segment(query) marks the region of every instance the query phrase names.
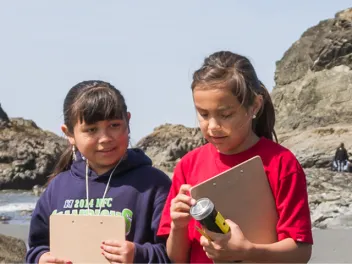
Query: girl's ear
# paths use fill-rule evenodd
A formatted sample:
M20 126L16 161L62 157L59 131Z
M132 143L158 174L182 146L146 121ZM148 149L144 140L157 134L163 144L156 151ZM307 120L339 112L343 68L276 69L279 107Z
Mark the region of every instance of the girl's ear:
M263 96L261 95L256 95L253 105L252 111L253 111L252 115L256 115L257 116L260 111L262 107L264 102L263 100Z
M71 145L75 145L75 140L73 136L69 131L66 125L65 124L61 126L61 128L62 132L66 135Z

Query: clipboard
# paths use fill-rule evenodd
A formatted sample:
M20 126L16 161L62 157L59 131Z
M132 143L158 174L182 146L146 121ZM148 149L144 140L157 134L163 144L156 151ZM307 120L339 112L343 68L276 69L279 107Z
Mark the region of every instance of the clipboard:
M204 197L208 198L215 204L215 209L221 213L225 219L230 219L238 225L247 239L253 243L264 244L277 242L277 234L276 229L278 218L275 202L260 156L256 156L211 178L191 188L190 193L192 197L197 200Z
M125 241L125 220L123 216L97 215L76 215L54 214L50 216L50 251L53 256L70 260L74 263L111 263L101 254L102 250L100 247L103 240L116 240Z

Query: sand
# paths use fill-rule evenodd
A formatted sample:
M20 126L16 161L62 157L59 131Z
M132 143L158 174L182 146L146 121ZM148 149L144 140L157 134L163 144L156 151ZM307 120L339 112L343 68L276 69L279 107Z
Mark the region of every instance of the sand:
M313 253L311 258L310 263L352 263L352 229L317 230L313 230L313 235L315 243L313 247ZM18 225L0 224L0 234L8 235L16 237L27 241L29 226L25 225Z

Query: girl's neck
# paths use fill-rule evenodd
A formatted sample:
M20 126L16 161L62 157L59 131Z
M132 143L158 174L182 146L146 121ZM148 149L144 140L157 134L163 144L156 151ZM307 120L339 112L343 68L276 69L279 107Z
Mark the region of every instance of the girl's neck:
M88 161L89 168L95 172L96 174L96 175L100 176L106 173L111 170L117 166L124 160L127 158L127 150L123 155L115 164L104 166L100 166L95 164Z
M91 166L91 164L89 164L89 168L94 171L97 176L100 176L104 174L114 168L116 164L113 166L101 167Z
M220 153L226 155L231 155L240 153L250 148L256 144L259 140L260 138L253 132L251 132L240 144L233 149L228 151L227 153Z

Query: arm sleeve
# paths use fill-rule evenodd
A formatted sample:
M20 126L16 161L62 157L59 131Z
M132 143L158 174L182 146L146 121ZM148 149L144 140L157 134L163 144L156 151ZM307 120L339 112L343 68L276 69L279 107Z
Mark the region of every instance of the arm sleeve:
M183 173L182 166L182 159L176 166L174 171L174 175L173 175L171 187L162 213L159 227L157 235L160 236L168 236L170 232L171 227L171 223L170 210L171 200L176 197L178 193L181 186L181 185L186 184L186 180Z
M38 263L40 256L46 252L50 252L49 245L49 228L50 204L49 196L50 190L49 186L40 197L32 214L30 225L29 236L28 241L29 249L26 255L26 263Z
M348 158L348 154L346 148L344 151L344 160L347 160Z
M276 201L279 217L277 227L278 239L282 240L286 238L291 238L298 242L313 244L313 241L311 227L310 211L309 207L307 190L306 177L303 170L297 160L295 167L291 172L280 179L278 192Z
M152 231L154 235L154 243L149 242L142 244L135 243L135 252L134 263L170 263L169 259L166 252L166 237L158 237L157 234L158 229L162 212L169 190L170 184L168 184L166 189L166 186L162 188L155 200L154 207L154 211L152 216L151 227Z

